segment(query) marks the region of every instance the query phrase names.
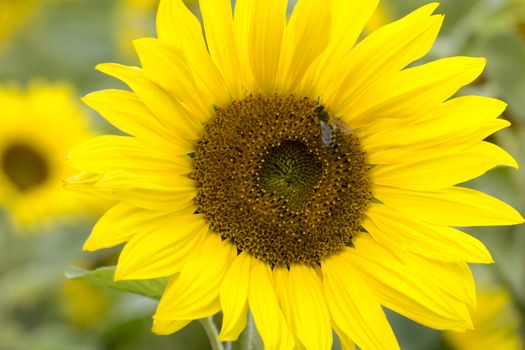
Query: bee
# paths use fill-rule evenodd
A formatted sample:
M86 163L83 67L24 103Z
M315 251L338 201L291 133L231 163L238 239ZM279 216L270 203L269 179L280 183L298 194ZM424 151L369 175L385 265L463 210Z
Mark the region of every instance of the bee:
M348 127L340 120L336 117L329 114L325 109L324 105L321 104L314 109L314 113L318 120L320 126L321 132L321 137L323 144L327 147L332 146L335 140L336 131L345 135L349 135L352 134L352 130Z

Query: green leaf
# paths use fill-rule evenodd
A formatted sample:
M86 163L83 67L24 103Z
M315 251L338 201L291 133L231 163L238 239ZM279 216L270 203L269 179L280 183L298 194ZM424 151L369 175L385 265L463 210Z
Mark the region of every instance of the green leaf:
M115 267L116 266L104 267L93 270L86 270L82 268L73 266L68 266L65 270L65 277L72 279L79 279L101 286L107 287L118 290L125 291L137 294L156 299L160 299L167 285L169 279L165 278L146 280L120 281L114 281Z

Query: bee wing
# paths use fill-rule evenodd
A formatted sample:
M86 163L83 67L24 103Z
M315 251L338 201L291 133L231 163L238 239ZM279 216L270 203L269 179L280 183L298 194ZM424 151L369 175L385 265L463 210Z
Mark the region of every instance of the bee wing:
M334 117L331 120L331 124L334 130L336 130L340 132L345 135L351 135L353 132L354 131L343 122L339 119Z
M320 121L321 135L322 140L325 145L331 145L333 140L332 131L331 127L326 123L322 121Z

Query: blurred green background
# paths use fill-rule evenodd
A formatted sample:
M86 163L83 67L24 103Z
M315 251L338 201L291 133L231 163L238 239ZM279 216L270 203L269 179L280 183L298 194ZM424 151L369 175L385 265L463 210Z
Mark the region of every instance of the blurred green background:
M70 264L91 268L114 263L119 249L87 254L81 248L97 218L84 218L36 232L16 232L0 210L0 349L50 349L84 350L97 349L209 349L208 340L196 321L176 335L165 337L155 336L150 331L150 318L157 304L154 300L95 286L79 281L65 280L63 270ZM137 64L130 41L134 38L154 35L155 0L0 0L0 21L10 1L25 4L7 16L20 16L19 22L10 32L0 33L0 84L16 82L23 86L37 76L51 82L68 81L75 86L79 97L94 90L122 86L117 81L95 71L96 63L109 62ZM443 0L437 12L446 14L445 24L436 45L424 61L455 55L479 56L488 57L488 66L483 76L474 85L462 90L460 94L477 94L498 97L509 104L504 117L512 122L512 127L498 133L490 140L504 146L523 166L525 162L525 0ZM525 226L516 227L480 228L468 230L486 244L497 262L492 266L472 266L479 287L503 286L512 292L512 306L524 317L525 291ZM525 177L523 171L498 168L467 185L487 192L511 204L521 212L525 213ZM390 312L389 317L403 349L427 350L452 348L444 341L441 333L418 325ZM379 23L395 20L427 2L422 0L383 0L382 15L374 19ZM86 109L101 132L115 132L99 116ZM197 6L190 6L198 14Z

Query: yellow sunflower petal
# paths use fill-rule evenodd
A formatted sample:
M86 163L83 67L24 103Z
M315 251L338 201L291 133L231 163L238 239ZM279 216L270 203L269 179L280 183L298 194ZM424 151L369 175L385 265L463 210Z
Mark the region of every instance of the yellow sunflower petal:
M221 105L229 101L230 97L223 78L220 72L213 62L208 53L206 45L202 33L202 29L199 21L181 0L161 0L159 6L157 17L157 27L158 37L162 40L168 42L184 52L188 63L192 69L193 75L198 88L202 91L204 96L209 96L217 105Z
M482 58L462 57L453 57L439 60L404 70L390 79L382 82L378 87L346 105L342 112L343 118L353 125L360 125L379 118L407 118L416 116L416 118L426 111L430 111L434 109L464 86L470 83L480 75L486 65L486 59Z
M330 38L326 48L312 64L305 75L298 90L306 95L321 96L326 88L329 78L339 73L337 70L344 59L348 54L361 34L363 29L375 10L379 1L377 0L357 0L353 1L343 0L332 0L332 18Z
M512 124L509 121L501 119L495 119L467 133L463 133L459 138L459 142L467 143L469 139L473 143L479 140L483 140L496 132L508 127Z
M499 165L518 168L517 162L506 152L496 145L486 142L482 142L456 154L440 155L439 152L435 158L430 157L426 160L407 164L385 165L379 165L372 170L374 184L412 190L430 191L443 189L469 180L482 175L489 170Z
M442 23L442 16L430 16L438 4L429 4L415 11L398 21L380 28L368 36L354 48L345 61L329 80L325 93L325 100L332 108L334 114L339 115L347 109L346 105L353 102L364 92L377 83L384 81L386 77L396 73L410 63L420 58L428 52L434 42Z
M198 19L192 13L187 7L182 0L161 0L159 6L157 17L157 33L159 38L166 41L174 44L185 51L191 52L201 48L205 48L205 42L202 33L202 29Z
M247 79L253 79L253 82L247 82L248 87L252 87L255 91L272 92L275 86L283 36L286 24L286 14L287 0L275 0L262 2L255 0L237 0L235 8L235 17L234 21L240 59L248 75Z
M176 175L181 175L190 173L192 168L192 159L185 155L174 156L172 152L159 149L153 149L150 147L146 147L135 138L123 136L109 135L105 135L92 138L77 146L68 154L68 161L69 165L75 168L81 168L90 172L101 173L117 170L134 171L142 171L146 169L153 171L169 171Z
M180 330L188 325L192 320L176 320L178 321L167 320L169 321L153 319L152 332L153 332L159 335L169 335ZM179 275L178 274L171 277L169 284L173 284Z
M85 172L79 174L69 178L64 181L63 187L67 190L71 190L88 195L100 196L105 198L110 199L109 196L104 195L104 194L95 188L96 183L102 179L103 175L104 174L100 174Z
M279 295L285 294L285 297L281 299L281 304L284 306L286 318L294 334L306 349L331 349L332 341L331 320L319 277L313 268L308 266L295 264L291 266L289 271L281 267L279 275L279 285L276 277L276 288ZM314 323L310 320L316 320Z
M222 325L219 337L220 341L235 341L246 326L247 322L248 302L248 294L250 275L251 261L249 255L244 252L236 257L225 276L220 288L220 301L223 314Z
M265 350L288 350L293 349L295 344L293 336L289 328L281 311L274 289L272 273L270 266L252 257L249 291L248 297L250 309L253 315L255 324L264 344Z
M462 96L446 102L428 113L420 115L416 121L412 122L401 119L382 118L364 127L359 132L365 148L371 152L387 147L407 147L433 145L440 141L445 141L449 144L458 142L456 137L468 130L474 130L491 121L495 120L506 109L506 104L496 99L479 96Z
M252 16L252 12L254 1L250 0L240 0L235 2L234 13L234 27L235 41L237 47L240 73L244 81L246 91L256 91L254 76L249 59L250 54L249 47L251 43L250 36L252 32L251 24ZM268 9L273 8L273 6L263 6L263 9Z
M477 144L497 131L510 126L508 121L500 119L495 119L479 126L475 126L471 129L466 129L457 132L453 135L448 135L442 138L432 139L414 143L407 146L397 146L393 143L390 147L385 144L376 150L368 149L366 144L362 145L369 153L369 162L372 164L399 164L406 163L408 159L413 162L425 161L430 158L441 156L453 155Z
M306 72L312 63L327 46L330 36L332 10L332 6L328 5L324 2L315 0L299 0L296 5L285 30L283 41L283 46L287 50L282 50L280 58L277 81L276 85L280 92L285 93L293 92L295 87L300 83ZM316 23L315 27L311 23Z
M289 300L290 296L287 290L289 275L289 271L288 267L279 266L275 266L272 270L273 279L275 291L280 307L285 319L291 330L293 333L293 326L291 323L292 318L291 301ZM294 338L297 343L297 336L298 335L294 334Z
M488 226L520 224L524 222L522 216L514 209L504 202L485 194L471 189L456 187L430 192L418 192L382 186L375 186L374 195L386 205L408 215L429 223L447 226Z
M152 330L153 332L159 335L169 335L174 333L178 331L188 325L192 320L173 321L169 321L157 320L153 319L153 325Z
M153 210L164 211L168 208L171 210L177 210L188 206L198 192L193 181L186 177L165 174L158 172L145 175L141 174L134 174L122 171L114 171L104 175L95 185L95 189L112 199L122 201L138 207Z
M146 77L160 86L165 90L169 92L179 100L183 102L185 108L190 112L191 116L204 123L211 114L212 108L212 103L197 88L191 70L184 54L180 51L160 40L152 38L144 38L134 41L134 45L139 56Z
M440 289L427 287L433 285L433 277L426 273L422 273L401 262L383 247L375 243L368 235L362 234L354 240L355 249L347 248L341 255L347 262L353 266L382 305L429 327L437 329L450 329L463 330L473 328L467 306L458 300L451 299L448 294Z
M445 226L430 225L412 218L407 215L403 215L384 205L373 204L369 207L362 225L379 244L394 244L420 255L441 261L456 262L464 261L476 263L493 263L492 257L481 241L456 229Z
M108 121L117 128L128 134L153 144L169 145L172 149L176 150L173 144L172 140L176 141L178 137L173 137L173 134L161 125L146 107L137 97L134 93L128 91L118 90L103 90L88 94L82 98L83 102L97 111ZM184 151L179 150L179 154Z
M356 271L354 266L347 264L345 260L336 255L322 261L322 269L324 277L323 284L330 312L334 321L340 330L356 343L360 348L369 349L399 349L396 339L380 304Z
M188 116L176 99L168 95L166 91L146 78L142 69L118 64L99 64L96 68L102 72L121 80L127 84L153 113L160 123L170 130L177 133L177 135L182 135L182 138L190 140L197 138L203 127L199 121Z
M474 278L468 265L463 262L442 263L442 262L424 258L415 254L402 259L406 264L418 270L422 273L426 273L433 277L434 286L449 294L450 298L454 298L466 304L471 308L476 308L476 294Z
M239 59L237 53L237 47L234 32L231 3L231 0L200 0L199 2L205 30L207 46L212 58L221 71L229 91L234 100L240 98L242 94L242 90L241 77L239 73Z
M124 203L118 203L110 209L98 220L91 233L88 239L84 244L83 249L89 251L112 247L128 241L133 236L141 231L146 223L156 219L164 214L163 212L156 212L134 207Z
M236 255L235 247L227 242L223 242L218 234L210 232L195 255L184 266L175 282L168 285L159 303L154 319L159 320L184 320L204 318L220 311L219 294L219 288L225 274Z
M141 230L141 233L134 235L125 246L120 255L115 275L115 280L134 280L158 278L173 275L181 270L191 255L193 250L203 239L208 232L207 222L200 215L171 213L155 219L156 225L149 230Z

